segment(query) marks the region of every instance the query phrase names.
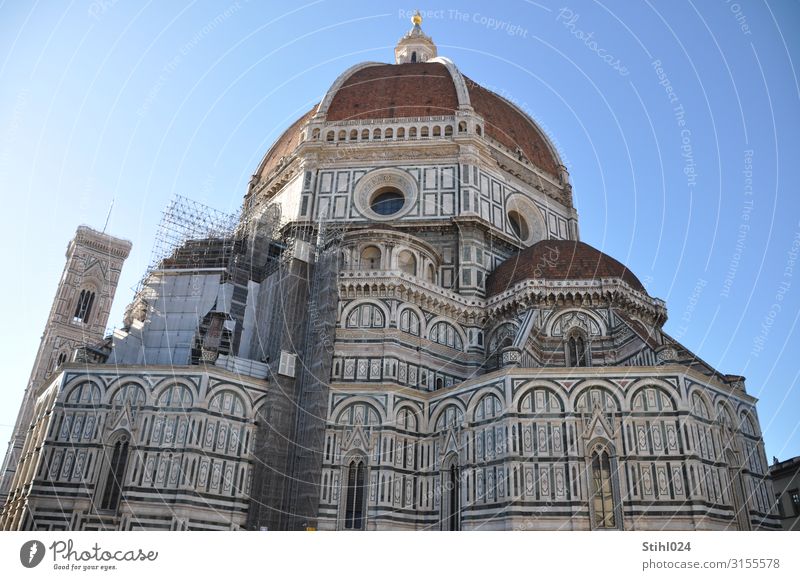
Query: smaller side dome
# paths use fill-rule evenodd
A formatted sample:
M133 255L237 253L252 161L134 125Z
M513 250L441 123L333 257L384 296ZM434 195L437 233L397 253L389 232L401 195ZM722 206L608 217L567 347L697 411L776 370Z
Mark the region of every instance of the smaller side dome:
M606 278L619 278L636 290L647 295L645 288L636 276L623 264L586 243L570 240L543 240L523 250L507 259L496 268L487 279L486 290L488 296L500 294L520 282L528 279L561 280L592 280Z

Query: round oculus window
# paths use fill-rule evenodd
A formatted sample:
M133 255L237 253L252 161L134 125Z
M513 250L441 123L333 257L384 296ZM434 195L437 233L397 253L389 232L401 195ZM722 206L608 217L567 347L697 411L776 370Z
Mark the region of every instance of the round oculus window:
M398 213L403 207L405 203L405 198L402 193L394 189L388 189L390 190L380 191L374 195L370 204L370 208L377 214L384 216L389 216Z
M509 211L508 217L511 228L517 237L522 240L526 240L529 236L529 231L526 220L516 211Z

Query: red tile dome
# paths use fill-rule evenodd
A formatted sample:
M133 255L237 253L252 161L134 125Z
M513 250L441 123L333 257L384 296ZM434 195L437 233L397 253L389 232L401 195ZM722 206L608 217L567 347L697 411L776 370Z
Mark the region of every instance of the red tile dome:
M505 260L487 278L486 290L487 296L497 295L526 279L553 280L597 280L605 278L615 278L623 280L634 289L646 294L646 290L636 276L623 264L586 243L570 240L542 240Z
M322 103L293 123L276 142L262 161L257 173L262 178L268 178L280 164L280 160L290 155L301 141L301 132L306 122L313 118L330 122L360 120L398 119L415 117L454 116L458 110L471 110L482 118L484 134L515 154L521 154L536 167L558 179L560 174L561 163L555 150L546 138L544 133L532 119L509 101L463 76L451 62L443 58L436 58L431 61L399 64L363 63L348 70L334 83Z
M327 112L327 121L437 116L453 115L458 108L459 103L452 77L444 64L431 62L369 66L355 71L334 94Z

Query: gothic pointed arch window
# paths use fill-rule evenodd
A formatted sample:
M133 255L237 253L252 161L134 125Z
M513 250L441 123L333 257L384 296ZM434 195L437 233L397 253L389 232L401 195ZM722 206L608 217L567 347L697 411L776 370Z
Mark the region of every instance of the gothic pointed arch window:
M64 364L65 364L67 360L67 356L68 356L66 352L62 352L58 355L55 366L56 369L60 367Z
M110 443L106 448L106 455L107 459L105 477L100 498L99 509L105 511L118 512L128 460L130 443L130 436L126 431L112 439Z
M447 531L456 531L460 530L461 513L460 504L460 471L456 454L451 454L443 463L441 475L441 494L440 517L441 529Z
M589 354L589 350L587 346L587 340L584 334L580 331L574 330L568 336L566 343L566 356L567 366L574 367L585 367L590 366Z
M89 289L85 289L80 291L73 318L74 322L88 323L89 318L91 314L93 305L95 298L95 293Z
M349 530L363 530L365 527L365 498L366 464L363 457L353 457L346 466L345 481L345 490L344 529Z
M727 449L725 453L726 461L728 465L728 493L729 499L734 511L734 521L737 529L741 531L750 531L749 513L746 500L747 496L744 489L740 467L735 454L731 449Z
M592 529L620 529L620 520L618 506L616 499L619 495L617 488L614 464L609 448L605 445L599 443L593 446L589 459L590 481L590 503L591 525Z

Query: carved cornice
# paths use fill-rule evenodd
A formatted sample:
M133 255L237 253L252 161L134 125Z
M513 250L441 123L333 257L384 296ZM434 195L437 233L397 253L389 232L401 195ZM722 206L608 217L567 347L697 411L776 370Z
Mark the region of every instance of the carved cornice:
M463 324L479 325L484 315L483 309L485 304L482 299L464 297L451 291L400 271L362 271L342 271L339 276L339 291L341 299L354 299L367 297L378 298L391 298L415 304L428 311L438 315L446 316Z
M87 226L78 226L76 234L70 245L78 245L100 253L106 256L112 256L125 261L128 256L133 245L130 241L117 238L105 233L97 231Z
M582 307L611 306L619 308L647 324L661 326L666 321L667 315L666 306L662 300L650 297L634 289L624 281L614 278L609 279L564 281L526 280L498 295L491 297L487 300L487 315L494 318L514 315L533 307L571 306Z
M467 297L399 271L373 271L350 270L339 273L340 298L351 299L365 297L392 298L414 303L427 310L470 324L480 324L484 318L499 319L517 316L531 308L552 307L617 307L645 324L661 327L668 316L663 301L645 295L635 290L622 280L606 279L590 281L548 281L526 280L503 293L487 300L479 297Z

